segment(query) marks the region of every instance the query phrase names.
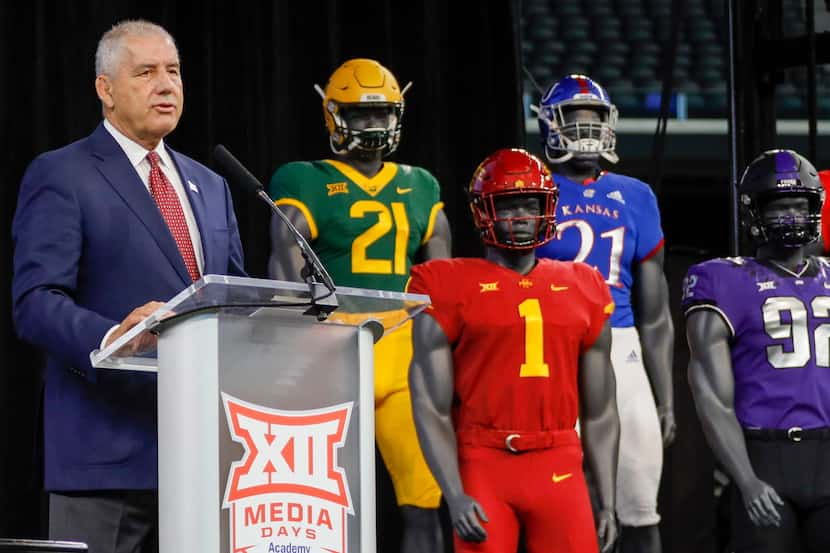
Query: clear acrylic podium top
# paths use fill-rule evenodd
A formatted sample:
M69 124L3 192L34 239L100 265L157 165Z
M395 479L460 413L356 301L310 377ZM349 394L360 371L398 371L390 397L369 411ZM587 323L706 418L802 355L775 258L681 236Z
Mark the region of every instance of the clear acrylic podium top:
M264 309L293 310L299 318L311 306L309 287L304 283L215 275L204 275L107 347L90 353L92 367L157 372L157 355L155 349L124 355L124 351L130 350L151 332L158 331L159 324L172 322L177 318L203 311L227 310L240 315L253 315ZM322 324L343 324L356 326L375 320L384 332L390 331L421 312L430 302L429 296L359 288L337 287L335 293L339 305ZM316 320L311 314L309 320Z

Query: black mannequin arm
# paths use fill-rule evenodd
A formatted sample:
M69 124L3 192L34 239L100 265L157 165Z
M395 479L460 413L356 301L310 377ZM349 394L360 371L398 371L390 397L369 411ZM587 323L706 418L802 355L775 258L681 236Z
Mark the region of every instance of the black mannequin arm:
M480 542L486 539L486 533L480 521L488 521L482 508L475 500L464 493L458 463L456 435L451 416L454 381L452 352L444 331L430 315L421 314L413 321L413 361L410 369L409 378L414 418L420 444L427 462L443 493L448 505L453 526L463 540Z
M774 503L784 504L775 490L757 477L750 462L742 429L737 419L734 408L734 377L729 345L730 333L726 323L717 312L700 308L688 315L687 322L687 338L691 354L688 372L690 385L705 436L716 457L739 488L751 520L757 525L779 525L781 517Z
M596 480L602 509L598 515L598 534L600 550L604 552L610 550L616 540L617 532L615 512L616 473L618 456L620 427L616 399L616 384L610 357L611 341L610 323L606 322L597 340L581 357L579 367L580 420L581 436L586 460Z
M273 216L270 223L270 236L271 246L268 267L269 278L278 280L302 282L301 272L305 262L289 228L277 217ZM300 210L290 205L285 205L280 208L306 240L311 241L311 234L307 220Z
M451 257L451 252L452 248L450 226L446 214L442 208L437 213L431 238L419 250L417 254L418 261L421 262L433 259L441 259Z
M672 364L674 345L674 331L669 304L669 292L663 269L665 250L661 248L654 256L642 262L633 265L632 305L635 313L635 322L642 347L643 363L650 381L657 405L664 448L674 440L676 427L673 406L673 383Z

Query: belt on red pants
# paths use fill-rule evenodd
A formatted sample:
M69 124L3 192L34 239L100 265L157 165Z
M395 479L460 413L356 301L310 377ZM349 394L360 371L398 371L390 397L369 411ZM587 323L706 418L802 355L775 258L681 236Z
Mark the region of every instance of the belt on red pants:
M526 451L551 448L559 446L580 444L580 438L574 429L554 431L537 431L533 432L505 431L486 429L467 429L457 431L457 437L459 445L486 447L506 450L515 453Z

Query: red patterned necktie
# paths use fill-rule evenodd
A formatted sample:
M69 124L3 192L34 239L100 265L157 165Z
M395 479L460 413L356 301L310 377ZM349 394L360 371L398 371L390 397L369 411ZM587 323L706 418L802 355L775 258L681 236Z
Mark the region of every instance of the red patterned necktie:
M170 230L189 273L193 281L199 280L200 276L193 246L184 213L177 194L170 181L161 170L159 164L159 155L154 151L147 153L147 158L151 166L149 177L150 191L159 208L162 215Z

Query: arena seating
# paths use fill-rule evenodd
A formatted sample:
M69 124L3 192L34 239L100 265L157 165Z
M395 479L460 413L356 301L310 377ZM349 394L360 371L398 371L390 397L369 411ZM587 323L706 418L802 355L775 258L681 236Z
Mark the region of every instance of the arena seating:
M672 0L522 0L522 45L523 63L540 87L547 88L557 77L570 73L583 73L591 76L607 88L614 102L626 118L656 116L655 99L661 88L661 54L670 37ZM687 117L725 117L727 108L728 61L726 0L688 0L675 62L674 80L675 92L681 93ZM785 71L776 89L778 118L806 118L806 71L802 69ZM830 66L818 66L817 71L817 106L819 118L830 118ZM801 0L784 1L783 26L788 34L803 33L806 26ZM535 100L539 94L530 79L526 79L525 90Z

